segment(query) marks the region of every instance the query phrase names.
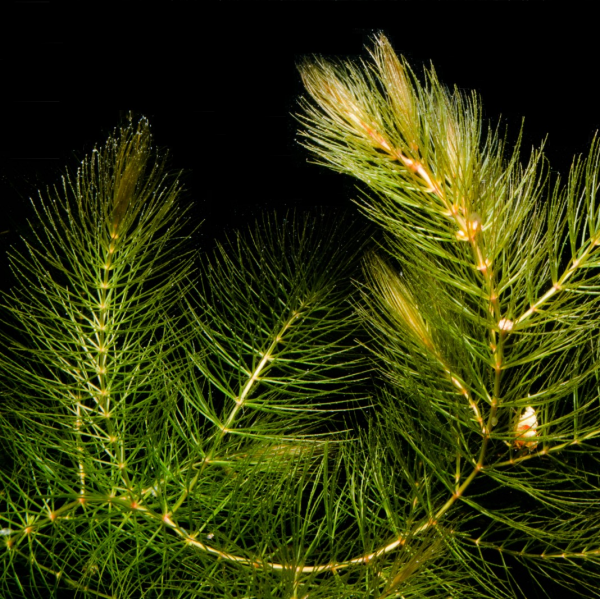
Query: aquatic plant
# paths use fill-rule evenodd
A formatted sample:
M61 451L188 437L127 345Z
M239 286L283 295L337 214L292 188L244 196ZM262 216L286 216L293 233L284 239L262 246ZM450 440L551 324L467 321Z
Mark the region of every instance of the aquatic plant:
M598 342L600 211L596 201L599 149L595 140L588 157L576 159L566 182L551 177L541 149L522 162L519 146L511 154L496 129L484 129L478 97L442 87L432 68L421 81L381 34L375 38L369 61L358 63L309 58L299 66L307 92L299 115L304 143L318 161L361 181L360 208L382 233L375 244L344 221L292 215L284 222L268 215L252 229L236 233L211 256L196 257L187 243L196 228L188 222L180 183L153 148L148 121L130 119L57 186L33 201L38 225L10 257L16 283L3 299L0 405L0 588L5 596L184 597L441 597L531 597L566 587L578 596L598 596L600 545L598 538L599 448Z

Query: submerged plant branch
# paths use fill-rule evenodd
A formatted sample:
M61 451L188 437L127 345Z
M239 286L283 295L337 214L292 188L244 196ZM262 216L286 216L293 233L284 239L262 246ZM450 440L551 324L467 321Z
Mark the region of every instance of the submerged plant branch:
M191 233L181 204L182 186L155 151L147 121L130 119L57 187L33 202L38 226L10 258L17 285L3 298L0 406L0 455L7 465L0 472L0 590L5 596L58 596L62 588L102 598L149 597L505 597L527 596L530 583L565 586L580 596L597 596L600 402L597 320L600 315L600 211L597 200L600 145L594 140L588 159L576 161L565 185L552 179L540 150L523 165L518 145L510 155L496 130L484 131L478 97L442 87L432 68L420 79L379 34L367 60L359 63L307 59L299 68L308 93L299 116L307 148L325 165L355 177L371 190L358 203L365 216L385 232L376 249L362 229L342 217L269 216L197 260L184 246ZM517 581L515 567L529 575Z
M517 148L507 162L503 143L492 130L484 141L478 99L443 89L432 69L423 87L404 60L397 58L385 36L378 36L371 52L372 64L333 63L318 59L301 64L301 76L313 102L304 99L300 116L307 147L323 164L362 180L377 196L359 202L367 216L380 224L389 235L383 250L399 263L400 276L378 257L367 264L368 290L364 292L362 312L374 334L374 352L396 391L409 394L396 396L412 422L403 422L398 432L429 466L432 474L452 495L411 531L414 535L436 525L466 495L481 476L529 493L540 484L517 475L508 479L500 474L503 469L551 455L555 456L581 442L582 432L590 441L598 435L597 393L593 381L598 371L598 351L578 352L578 346L594 343L592 322L598 313L596 271L598 266L597 143L593 142L589 160L576 162L566 187L548 187L542 154L534 152L527 166L522 168ZM576 390L594 393L596 399L588 403L583 417L582 407L570 408L564 399ZM458 400L462 395L479 423L481 437L474 437ZM545 481L544 506L560 519L560 502ZM568 476L589 493L598 488L571 468ZM504 519L471 499L469 505L479 507L491 523ZM523 454L502 460L498 441ZM527 516L515 509L513 538ZM572 258L560 275L559 265L569 244ZM472 470L462 479L462 463L472 463ZM455 457L452 470L449 461L433 455ZM486 408L485 418L477 406L480 400ZM561 541L572 548L572 538ZM568 431L577 422L578 432ZM533 542L525 533L523 543ZM549 191L545 204L539 201Z

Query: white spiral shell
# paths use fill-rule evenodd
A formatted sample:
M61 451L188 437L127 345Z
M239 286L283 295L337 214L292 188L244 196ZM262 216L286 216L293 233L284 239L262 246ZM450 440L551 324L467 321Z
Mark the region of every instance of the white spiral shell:
M515 432L515 439L514 443L517 448L521 449L525 448L531 451L537 447L538 443L538 433L537 429L538 425L538 421L535 409L529 405L522 412L518 420Z

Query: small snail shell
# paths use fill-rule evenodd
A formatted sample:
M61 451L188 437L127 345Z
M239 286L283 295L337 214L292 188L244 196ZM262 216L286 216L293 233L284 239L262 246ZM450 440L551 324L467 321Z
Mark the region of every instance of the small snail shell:
M538 443L538 435L537 430L538 422L535 409L529 405L524 410L520 416L516 426L514 443L517 448L521 449L526 448L531 451L537 447Z

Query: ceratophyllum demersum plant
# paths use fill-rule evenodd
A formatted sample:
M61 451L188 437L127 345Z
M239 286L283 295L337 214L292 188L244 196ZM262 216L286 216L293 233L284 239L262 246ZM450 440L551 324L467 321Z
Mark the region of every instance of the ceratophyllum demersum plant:
M358 204L375 229L367 236L339 217L266 216L250 229L233 234L210 255L195 256L186 240L195 233L177 176L169 174L152 143L147 121L130 119L56 186L33 200L37 224L10 257L15 282L3 298L0 406L0 476L1 594L8 597L43 597L412 598L600 596L598 327L600 302L600 209L596 201L599 148L595 140L587 158L576 159L566 182L551 176L541 150L523 159L517 147L511 154L496 130L483 127L478 97L442 87L432 69L419 79L383 35L377 35L366 61L345 63L309 58L299 66L307 92L298 115L304 144L319 162L361 180Z

